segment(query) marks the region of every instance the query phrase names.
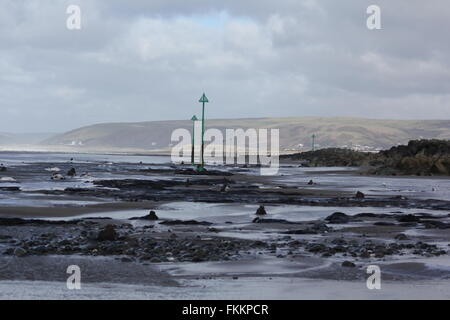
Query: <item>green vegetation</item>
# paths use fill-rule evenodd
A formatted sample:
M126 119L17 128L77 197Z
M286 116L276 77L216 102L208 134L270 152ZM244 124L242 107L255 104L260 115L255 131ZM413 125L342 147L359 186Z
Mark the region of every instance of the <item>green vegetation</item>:
M368 153L355 151L349 149L333 148L327 148L323 149L290 155L285 155L281 156L282 160L296 161L297 160L301 162L303 166L312 167L334 167L361 166L368 163L370 159L370 155Z
M359 152L345 149L331 148L315 151L283 156L281 158L286 161L299 161L306 166L352 166L369 167L367 174L384 175L415 175L422 176L439 175L450 176L450 140L432 140L412 140L406 145L397 146L390 149L374 153Z
M371 163L378 166L372 172L376 174L392 174L415 175L450 175L450 141L446 140L417 140L409 142L407 146L397 146L385 151L380 152L376 160Z

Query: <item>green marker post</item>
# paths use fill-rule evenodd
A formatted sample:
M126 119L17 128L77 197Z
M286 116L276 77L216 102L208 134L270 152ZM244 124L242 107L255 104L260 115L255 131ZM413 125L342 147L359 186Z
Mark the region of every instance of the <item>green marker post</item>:
M193 121L192 130L192 143L191 160L191 164L194 165L195 165L195 159L194 155L195 151L195 121L199 120L198 119L195 114L191 119L192 123Z
M201 172L204 168L204 129L205 117L204 119L205 111L205 103L208 103L209 101L204 92L202 96L199 101L201 104L202 102L202 136L201 155L201 165L200 170Z
M315 151L315 140L316 136L314 133L312 136L312 151Z

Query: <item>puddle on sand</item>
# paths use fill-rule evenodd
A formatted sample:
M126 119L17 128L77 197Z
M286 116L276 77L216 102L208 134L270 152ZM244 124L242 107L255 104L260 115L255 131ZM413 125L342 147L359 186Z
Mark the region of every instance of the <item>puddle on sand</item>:
M255 213L259 205L233 204L222 203L217 204L196 202L172 202L158 206L154 210L160 219L194 220L210 222L219 225L230 226L238 224L248 224L256 217ZM385 213L401 212L405 214L429 213L436 215L447 215L446 211L420 209L410 209L391 207L387 208L371 207L329 207L309 206L287 205L264 206L268 214L264 218L279 219L283 219L291 221L311 221L325 218L335 212L343 212L349 215L354 215L360 213ZM102 217L107 217L115 219L128 219L134 217L146 216L149 213L150 209L128 209L86 214L64 218L71 219ZM227 224L227 222L232 222L232 224Z
M292 261L285 259L281 259L270 257L256 259L235 261L219 262L185 263L159 264L160 268L165 271L174 276L189 276L222 275L282 275L298 273L298 272L322 268L330 265L330 263L324 263L322 259L304 257L301 261Z

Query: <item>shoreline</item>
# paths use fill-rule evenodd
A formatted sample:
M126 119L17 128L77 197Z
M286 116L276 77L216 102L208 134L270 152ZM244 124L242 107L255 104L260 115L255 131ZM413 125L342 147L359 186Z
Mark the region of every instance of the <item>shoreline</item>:
M94 288L90 294L98 295L101 286L124 288L128 286L144 291L156 288L165 292L165 297L177 296L176 289L183 288L194 297L193 288L200 283L214 292L226 281L228 291L222 297L241 292L247 286L257 285L263 287L273 281L277 289L273 291L267 286L267 297L276 298L274 292L282 293L293 283L307 284L317 294L328 295L323 286L338 283L343 284L335 294L352 298L369 291L365 286L367 265L380 265L384 280L399 288L394 294L399 296L405 288L435 281L449 282L443 289L450 289L450 233L450 203L445 192L428 194L442 196L440 201L424 198L428 193L420 193L422 186L417 187L406 197L401 190L413 188L407 178L389 180L393 185L387 188L382 185L383 179L367 179L347 170L303 170L296 167L283 167L284 172L276 177L255 176L255 168L224 168L210 167L206 173L200 175L188 166L169 167L165 164L107 163L93 161L80 163L32 163L26 166L10 166L5 175L17 178L17 185L34 191L2 190L0 194L8 205L0 205L0 287L6 286L6 290L15 290L10 281L18 281L17 289L27 287L32 280L43 285L42 293L67 279L66 267L73 264L81 266L86 287ZM47 169L56 165L62 174L76 167L76 176L53 182ZM445 191L447 180L433 178L432 185L437 184ZM265 206L262 213L255 214L260 206ZM346 288L352 291L347 295L343 294ZM157 217L149 215L151 209Z

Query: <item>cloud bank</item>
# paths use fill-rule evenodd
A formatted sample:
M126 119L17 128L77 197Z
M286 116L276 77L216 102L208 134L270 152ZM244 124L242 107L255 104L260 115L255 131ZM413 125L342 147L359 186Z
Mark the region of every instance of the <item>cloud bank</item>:
M102 0L0 0L2 8L0 15L0 131L65 131L84 125L102 122L143 121L173 119L189 119L200 112L199 98L205 90L211 102L206 109L209 118L321 116L409 119L450 119L450 43L446 34L450 28L450 2L443 0L370 0L280 0L213 1L209 0L136 0L130 1ZM366 7L374 3L381 7L382 29L370 31L366 26ZM80 5L82 29L69 31L66 27L66 9L71 4Z

